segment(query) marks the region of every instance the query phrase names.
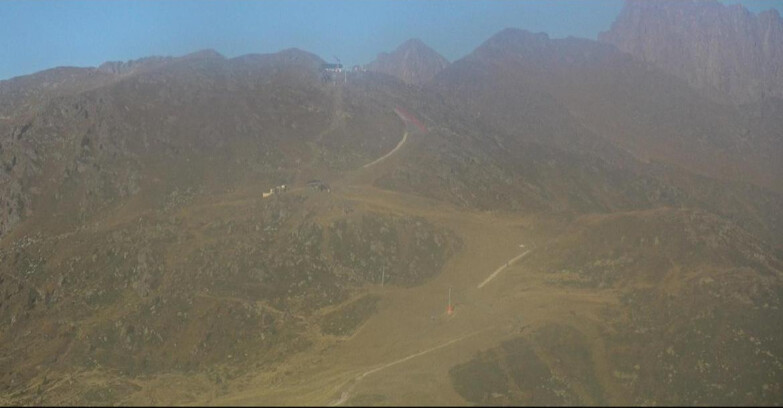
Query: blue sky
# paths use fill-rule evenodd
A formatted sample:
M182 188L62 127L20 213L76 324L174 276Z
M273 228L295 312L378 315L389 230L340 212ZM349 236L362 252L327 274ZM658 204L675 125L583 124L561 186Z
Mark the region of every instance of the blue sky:
M380 51L390 51L409 38L418 37L452 61L462 57L495 33L506 27L515 27L548 34L555 38L574 36L596 39L598 32L607 30L622 7L622 0L477 1L473 0L287 0L242 1L188 0L116 0L112 1L40 0L36 1L0 0L0 80L57 66L96 66L105 61L134 59L152 55L180 56L200 49L211 48L228 57L251 53L268 53L294 46L312 52L330 61L335 54L347 65L369 63ZM755 13L771 8L783 10L783 0L723 0L724 3L741 3Z

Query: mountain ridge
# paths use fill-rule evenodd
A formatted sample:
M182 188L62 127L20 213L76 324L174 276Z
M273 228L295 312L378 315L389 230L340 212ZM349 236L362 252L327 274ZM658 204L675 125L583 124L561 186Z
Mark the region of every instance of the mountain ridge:
M367 69L371 71L385 73L396 77L407 83L415 85L421 85L427 82L449 65L448 61L434 50L426 45L420 40L415 38L407 40L390 53L380 53L375 60L368 64Z

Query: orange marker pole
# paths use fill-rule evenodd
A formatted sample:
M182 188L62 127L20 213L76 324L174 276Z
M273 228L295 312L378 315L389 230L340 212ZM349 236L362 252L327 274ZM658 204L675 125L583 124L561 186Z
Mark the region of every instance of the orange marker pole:
M451 288L449 288L449 297L447 309L447 313L448 315L452 315L454 311L454 308L451 302Z

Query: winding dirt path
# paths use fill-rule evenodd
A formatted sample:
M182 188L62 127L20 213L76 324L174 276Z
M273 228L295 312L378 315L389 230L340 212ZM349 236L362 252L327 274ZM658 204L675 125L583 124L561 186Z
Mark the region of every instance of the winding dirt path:
M408 136L408 132L405 132L401 141L396 145L397 146L385 155L381 157L370 163L364 165L363 168L368 168L376 164L381 162L387 158L391 156L400 149L407 140Z

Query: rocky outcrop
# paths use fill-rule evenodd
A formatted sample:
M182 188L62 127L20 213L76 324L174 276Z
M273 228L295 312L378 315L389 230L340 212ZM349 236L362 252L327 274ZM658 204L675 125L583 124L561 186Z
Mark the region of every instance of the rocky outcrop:
M135 60L124 61L107 61L100 65L97 69L100 72L110 74L127 74L140 71L140 69L160 65L175 59L171 57L152 56Z
M599 39L688 81L692 85L702 90L718 101L742 104L757 101L770 96L783 97L783 22L778 12L773 9L755 15L740 5L724 6L716 1L678 0L648 1L628 0L610 30L599 35Z
M430 80L438 73L450 64L447 60L431 48L426 45L418 39L411 39L400 45L396 50L391 53L382 53L378 55L377 59L369 64L368 68L369 70L388 74L396 77L409 84L420 85Z

